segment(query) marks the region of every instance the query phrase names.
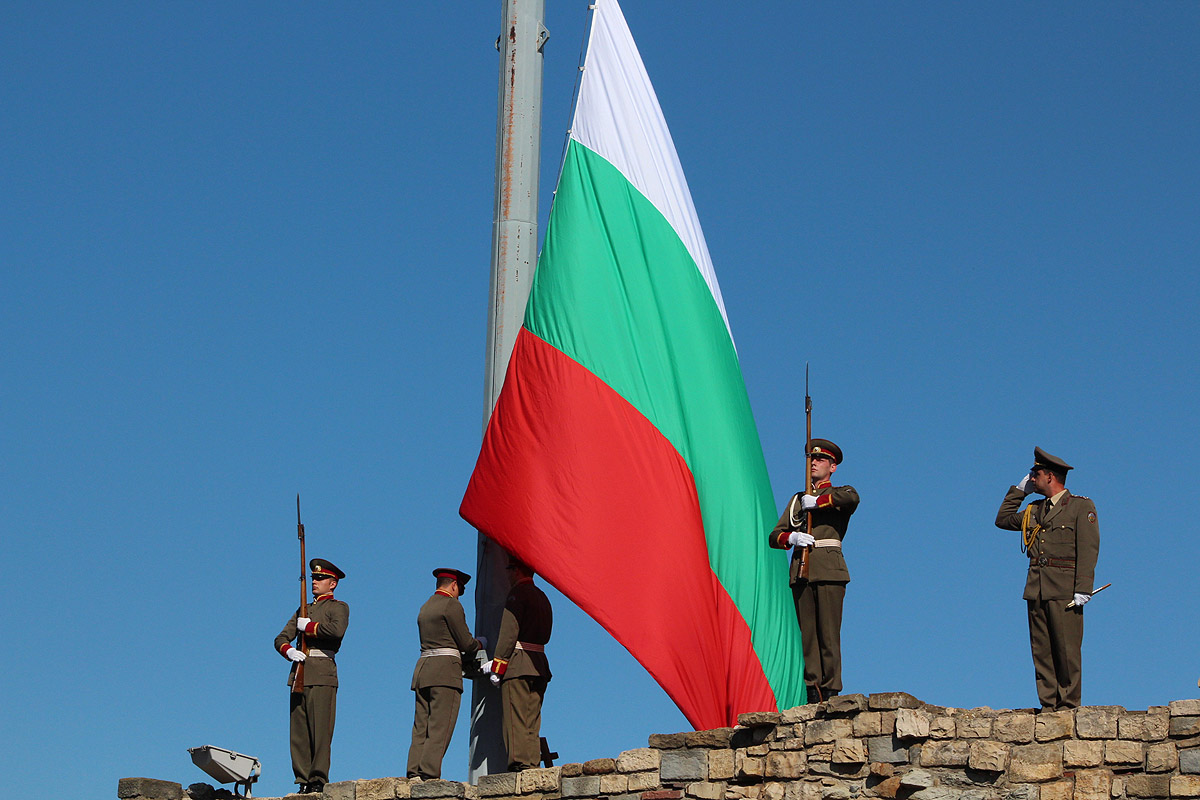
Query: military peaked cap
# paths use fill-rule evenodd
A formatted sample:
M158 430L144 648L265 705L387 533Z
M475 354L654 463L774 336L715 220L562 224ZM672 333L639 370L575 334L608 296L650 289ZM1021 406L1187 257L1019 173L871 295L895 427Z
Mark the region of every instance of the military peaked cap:
M1030 472L1036 469L1044 468L1056 473L1064 475L1073 468L1058 457L1048 454L1039 447L1035 447L1034 452L1034 465Z
M840 464L844 458L841 449L834 443L826 439L812 439L810 443L811 447L810 456L823 456L832 458L835 464Z
M455 579L461 587L465 587L472 577L469 574L453 568L438 568L433 570L433 575L438 578L449 577Z
M318 558L310 559L310 569L313 577L333 578L340 580L345 578L345 573L329 561Z

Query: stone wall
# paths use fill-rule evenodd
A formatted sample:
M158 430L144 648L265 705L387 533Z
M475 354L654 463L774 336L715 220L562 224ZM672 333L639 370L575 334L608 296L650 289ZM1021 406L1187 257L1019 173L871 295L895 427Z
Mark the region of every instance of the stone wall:
M686 800L847 800L861 798L900 800L1150 800L1157 798L1200 798L1200 700L1182 700L1141 712L1110 705L1043 714L1029 710L955 709L928 705L903 692L845 696L780 712L743 714L734 728L650 736L648 747L581 763L481 777L478 786L448 781L411 782L398 777L327 784L322 800ZM117 796L123 800L213 800L212 787L130 778L121 780ZM288 795L294 799L315 800L318 795Z

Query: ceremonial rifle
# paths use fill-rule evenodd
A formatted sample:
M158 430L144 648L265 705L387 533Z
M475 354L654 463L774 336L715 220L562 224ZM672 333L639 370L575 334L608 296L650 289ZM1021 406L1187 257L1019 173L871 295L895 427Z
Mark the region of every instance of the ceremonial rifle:
M805 495L812 491L812 477L811 470L812 464L811 425L812 402L809 393L809 366L806 361L805 412L806 416L805 475ZM802 551L801 555L800 578L807 580L809 576L811 547L806 546ZM812 515L811 510L806 513L806 532L812 535Z
M1110 582L1093 591L1089 597L1093 597L1105 589L1109 588L1112 584ZM1069 610L1077 606L1076 602L1073 600L1066 606L1066 610Z
M305 549L305 533L300 514L300 498L298 493L296 502L297 508L297 523L298 537L300 544L300 559L301 569L300 573L301 603L299 617L308 617L307 604L307 577L306 573L307 565ZM297 664L292 686L292 693L299 693L303 691L304 661L297 662ZM298 647L307 657L308 647L304 630L299 630Z

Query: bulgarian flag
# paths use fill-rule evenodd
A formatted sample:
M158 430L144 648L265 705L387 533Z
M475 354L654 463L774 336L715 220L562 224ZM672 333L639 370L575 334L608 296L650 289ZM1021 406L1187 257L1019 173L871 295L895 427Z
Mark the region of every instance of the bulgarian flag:
M467 521L526 562L609 631L654 677L698 730L732 725L741 712L784 709L804 702L802 649L784 559L768 547L767 536L777 517L765 463L716 277L678 157L648 76L616 0L597 1L572 131L524 321L460 511Z

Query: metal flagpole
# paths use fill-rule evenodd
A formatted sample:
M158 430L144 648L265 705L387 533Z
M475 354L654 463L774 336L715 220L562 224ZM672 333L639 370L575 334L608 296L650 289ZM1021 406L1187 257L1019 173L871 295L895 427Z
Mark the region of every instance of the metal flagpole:
M544 0L503 0L501 35L497 41L500 63L494 210L485 381L484 430L498 399L515 340L522 324L536 261L542 82L542 48L549 35L544 23ZM469 780L475 784L481 775L507 771L507 757L501 737L501 715L499 691L487 680L472 681ZM474 631L487 637L491 646L497 641L501 615L509 587L506 574L507 552L480 532L478 542Z

